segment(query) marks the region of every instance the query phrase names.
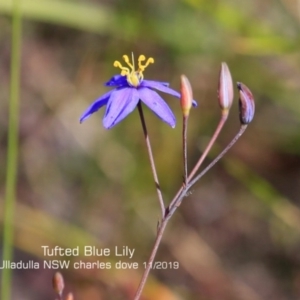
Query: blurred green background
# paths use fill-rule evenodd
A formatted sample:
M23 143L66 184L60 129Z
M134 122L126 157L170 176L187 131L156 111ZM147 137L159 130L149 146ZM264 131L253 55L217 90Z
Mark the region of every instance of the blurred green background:
M119 71L113 67L113 62L132 52L154 57L155 63L147 68L144 78L169 82L178 91L180 74L185 74L189 78L199 105L191 114L188 133L189 167L193 167L217 125L220 115L217 99L218 74L221 62L226 61L231 70L234 82L241 81L251 89L256 101L256 115L245 134L223 159L195 187L171 220L156 259L160 261L180 261L180 270L152 270L142 299L264 300L300 299L300 155L300 23L300 0L241 1L237 0L145 0L135 1L23 0L20 130L20 147L15 228L15 260L44 262L41 245L68 247L91 245L108 248L124 245L136 249L133 260L141 263L147 260L153 243L160 212L137 110L109 132L101 124L103 109L82 124L78 121L81 114L92 101L109 90L102 84ZM171 200L182 182L181 141L181 116L178 101L163 95L178 118L176 129L171 129L146 108L145 113L160 181L166 202ZM133 270L63 270L67 291L73 291L76 299L132 299L143 270ZM11 42L11 22L12 0L0 0L0 222L2 238L6 162ZM13 299L56 299L51 287L51 277L55 271L41 268L37 270L18 270L13 273ZM237 95L228 121L206 163L222 150L239 129ZM118 259L112 256L102 260L114 263Z

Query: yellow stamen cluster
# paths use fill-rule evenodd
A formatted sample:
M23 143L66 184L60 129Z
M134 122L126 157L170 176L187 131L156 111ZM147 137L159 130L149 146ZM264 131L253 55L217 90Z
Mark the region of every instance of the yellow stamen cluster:
M123 54L123 58L125 62L130 68L126 67L123 67L121 63L119 61L115 61L113 65L121 69L121 75L127 77L127 81L129 85L136 87L138 86L143 79L143 72L150 63L154 63L154 59L151 57L147 59L146 63L142 64L146 59L145 55L140 55L138 59L138 68L139 69L135 70L134 59L132 54L132 64L130 61L128 56Z

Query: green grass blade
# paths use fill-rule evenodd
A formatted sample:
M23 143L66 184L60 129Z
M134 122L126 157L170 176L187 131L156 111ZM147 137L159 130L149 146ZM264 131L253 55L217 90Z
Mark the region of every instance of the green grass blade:
M22 12L22 17L34 20L70 27L76 29L84 30L97 33L106 32L112 30L114 22L114 13L107 8L99 5L94 5L82 3L74 3L69 1L49 0L23 0L21 8ZM0 0L0 13L11 14L13 10L13 0Z
M17 170L18 158L18 137L19 115L19 97L20 75L20 63L21 41L21 0L14 0L13 5L12 30L12 45L11 68L10 96L9 109L8 141L7 166L5 203L4 214L3 252L3 260L12 260L13 254L14 217L14 212L16 193ZM5 268L2 273L1 292L1 299L6 300L10 300L12 275L11 269Z

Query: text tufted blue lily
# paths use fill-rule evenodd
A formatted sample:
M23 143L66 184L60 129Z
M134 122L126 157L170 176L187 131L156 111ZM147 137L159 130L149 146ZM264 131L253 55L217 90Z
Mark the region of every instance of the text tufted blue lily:
M138 59L138 69L135 71L134 60L130 63L128 56L124 54L123 59L130 68L121 66L123 65L118 61L114 61L114 66L121 68L121 75L115 75L104 85L115 87L114 89L104 94L90 105L80 118L80 122L82 122L91 116L90 115L99 110L102 106L106 105L106 110L103 119L103 125L106 129L110 129L131 113L141 101L151 109L160 119L168 124L173 128L175 127L176 121L174 114L166 103L155 90L169 94L179 99L181 94L170 88L168 83L164 82L147 80L143 80L143 72L150 63L154 63L154 59L150 57L143 65L143 63L146 59L144 55L140 55ZM193 100L193 106L197 106L196 102Z

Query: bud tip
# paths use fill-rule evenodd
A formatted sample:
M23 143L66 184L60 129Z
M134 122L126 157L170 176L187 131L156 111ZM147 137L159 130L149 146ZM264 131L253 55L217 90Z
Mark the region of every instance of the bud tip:
M53 277L52 284L53 282L53 288L56 293L60 295L62 295L62 294L64 287L64 280L62 274L60 272L56 272Z
M234 95L232 78L231 75L230 71L226 63L222 61L219 77L218 93L219 103L220 106L223 111L228 111L230 108L232 104Z
M181 95L180 102L183 114L184 117L188 117L189 115L190 110L192 106L193 101L193 97L192 90L190 83L188 79L185 75L181 75L181 82L180 89Z
M237 87L239 91L239 115L241 124L245 125L249 124L252 120L254 116L255 112L255 105L254 98L251 91L250 90L247 86L240 82L237 82Z

